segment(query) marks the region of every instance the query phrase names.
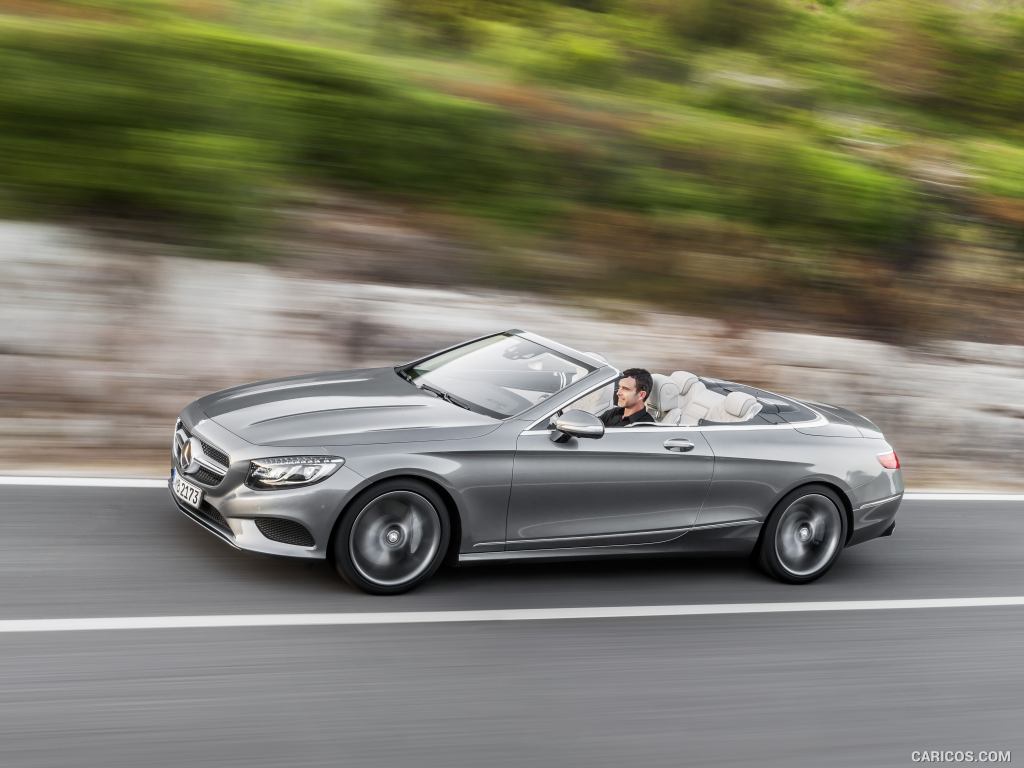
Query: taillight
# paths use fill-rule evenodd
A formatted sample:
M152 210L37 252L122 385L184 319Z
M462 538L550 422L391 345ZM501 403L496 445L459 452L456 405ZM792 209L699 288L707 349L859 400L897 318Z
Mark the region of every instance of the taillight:
M900 464L899 459L895 451L890 451L890 452L877 455L878 460L884 468L894 470L900 468Z

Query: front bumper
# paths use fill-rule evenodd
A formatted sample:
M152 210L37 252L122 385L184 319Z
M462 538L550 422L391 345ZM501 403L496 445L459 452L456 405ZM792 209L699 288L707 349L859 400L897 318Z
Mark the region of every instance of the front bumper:
M177 448L172 447L171 468L168 489L179 511L210 533L237 549L307 559L322 559L326 557L332 531L338 516L364 478L344 466L322 482L299 488L256 491L245 485L251 460L265 456L293 452L285 448L269 448L250 445L190 407L182 413L180 421L192 435L216 447L222 458L219 462L226 471L222 478L207 474L181 474L182 478L202 489L203 497L198 509L188 505L174 494L172 486L177 469L175 465Z
M244 486L244 471L240 482L231 482L234 470L215 488L202 487L204 494L199 510L189 506L175 495L172 488L175 472L172 468L167 488L180 512L206 530L237 549L299 558L322 559L326 557L331 533L338 515L362 478L343 467L322 483L290 490L256 491ZM256 523L262 519L293 521L304 527L312 536L312 546L285 543L268 538Z
M235 540L230 529L222 517L220 522L210 516L207 512L193 508L181 501L174 493L172 487L174 480L175 469L168 481L168 488L172 498L180 512L201 527L236 549L241 549Z

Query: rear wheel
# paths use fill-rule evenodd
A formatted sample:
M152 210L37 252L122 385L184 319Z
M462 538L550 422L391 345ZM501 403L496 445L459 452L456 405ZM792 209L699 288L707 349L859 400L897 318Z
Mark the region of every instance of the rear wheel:
M334 537L332 552L336 569L344 579L361 590L374 594L396 594L410 590L433 575L444 558L450 534L450 523L445 503L428 484L412 479L398 479L384 482L360 494L346 510Z
M842 503L834 491L826 487L813 485L794 490L780 501L770 516L760 545L759 560L764 569L779 580L789 583L806 583L816 580L829 570L838 558L846 541L846 521Z

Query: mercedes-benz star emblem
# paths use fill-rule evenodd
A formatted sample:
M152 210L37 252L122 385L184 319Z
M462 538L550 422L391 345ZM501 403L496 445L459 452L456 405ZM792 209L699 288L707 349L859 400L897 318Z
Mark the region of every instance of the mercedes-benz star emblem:
M186 441L182 447L179 456L179 465L182 472L188 474L194 467L194 458L196 438L193 437Z

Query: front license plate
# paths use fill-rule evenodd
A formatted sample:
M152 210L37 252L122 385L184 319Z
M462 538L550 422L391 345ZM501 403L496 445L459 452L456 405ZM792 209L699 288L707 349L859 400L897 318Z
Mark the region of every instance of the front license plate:
M202 501L203 495L203 491L199 488L184 480L175 472L172 488L176 496L183 501L193 507L198 509Z

